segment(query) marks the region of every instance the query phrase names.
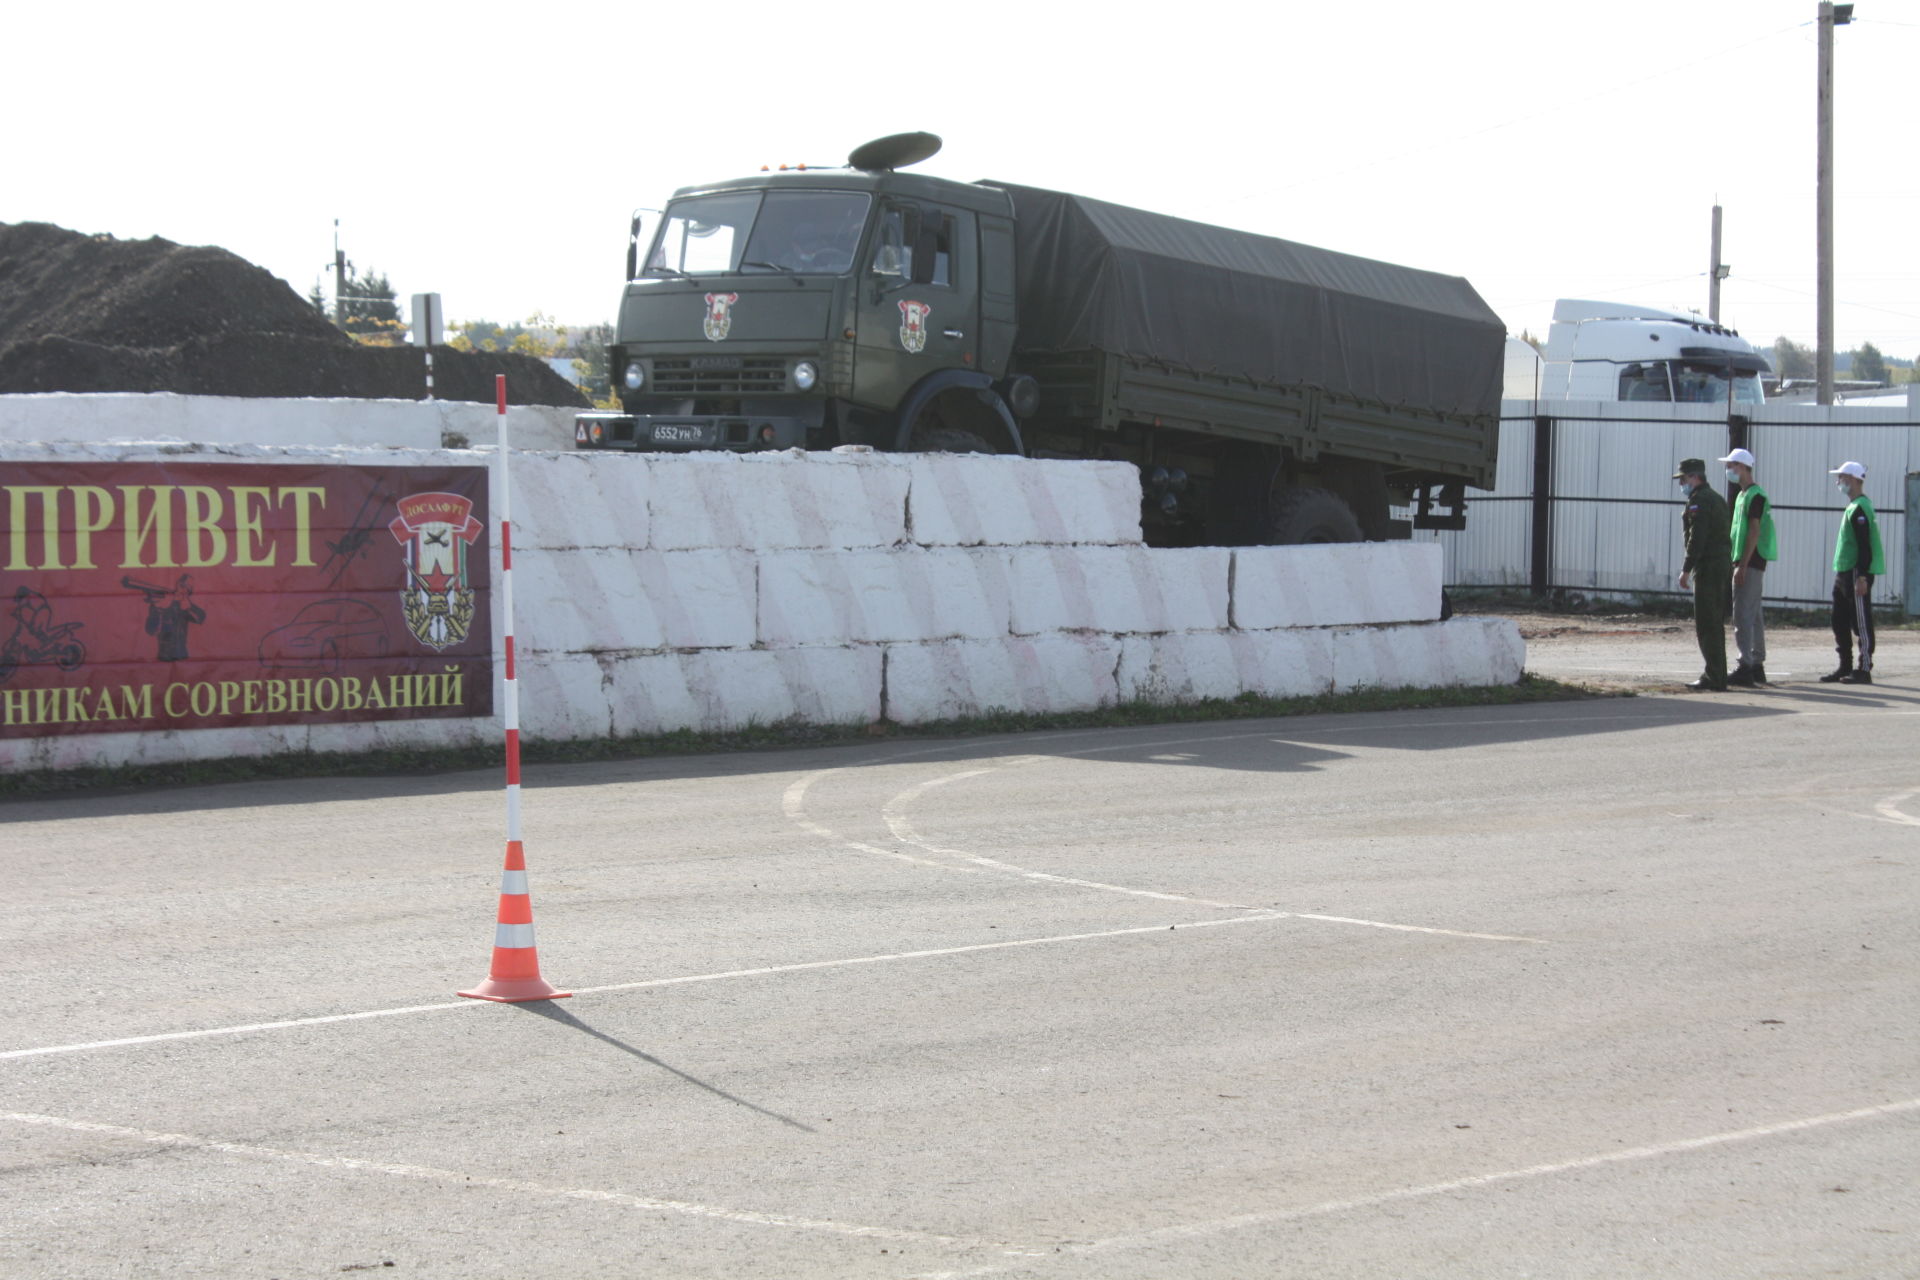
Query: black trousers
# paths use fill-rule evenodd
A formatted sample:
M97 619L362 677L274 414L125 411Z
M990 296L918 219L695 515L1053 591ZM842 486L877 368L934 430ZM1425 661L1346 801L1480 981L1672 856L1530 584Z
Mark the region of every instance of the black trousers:
M1841 670L1859 670L1871 673L1874 645L1874 630L1870 594L1873 575L1858 575L1853 569L1836 573L1833 589L1832 626ZM1855 582L1862 577L1868 583L1869 595L1857 595ZM1859 656L1856 662L1853 652L1857 638Z

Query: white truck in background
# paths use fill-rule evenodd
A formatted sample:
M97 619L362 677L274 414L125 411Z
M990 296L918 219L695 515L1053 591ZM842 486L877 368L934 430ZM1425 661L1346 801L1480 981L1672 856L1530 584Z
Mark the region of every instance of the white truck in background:
M1771 370L1766 356L1732 329L1692 314L1638 305L1563 298L1556 303L1539 373L1538 399L1702 403L1761 405L1765 400L1761 377Z

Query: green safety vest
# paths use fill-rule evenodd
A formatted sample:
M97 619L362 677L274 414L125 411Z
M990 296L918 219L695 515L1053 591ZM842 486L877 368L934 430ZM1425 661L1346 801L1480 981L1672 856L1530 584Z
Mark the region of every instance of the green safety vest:
M1732 560L1737 566L1745 555L1747 532L1750 522L1746 513L1751 497L1756 494L1766 498L1765 491L1756 482L1740 489L1733 507L1731 532L1732 542ZM1779 555L1772 505L1768 500L1761 516L1757 552L1770 564L1778 561Z
M1885 560L1880 531L1872 503L1863 492L1860 497L1851 501L1843 514L1836 543L1833 564L1835 573L1857 569L1857 546L1852 528L1857 511L1865 514L1869 527L1873 563L1863 571L1878 577L1885 573Z

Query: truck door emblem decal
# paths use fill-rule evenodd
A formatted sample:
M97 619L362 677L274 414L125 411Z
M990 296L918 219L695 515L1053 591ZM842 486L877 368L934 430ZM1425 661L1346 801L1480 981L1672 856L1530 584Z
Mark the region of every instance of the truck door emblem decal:
M930 305L918 301L902 300L898 304L903 317L898 337L904 349L911 354L919 354L925 349L927 335L926 320L932 311Z
M731 324L731 307L738 299L738 293L709 293L705 295L706 310L703 322L703 331L706 338L715 342L723 341L728 335Z

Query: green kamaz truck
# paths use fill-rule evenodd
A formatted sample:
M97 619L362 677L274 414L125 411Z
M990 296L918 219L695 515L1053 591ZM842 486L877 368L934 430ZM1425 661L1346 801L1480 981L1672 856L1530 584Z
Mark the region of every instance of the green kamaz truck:
M578 448L662 451L866 447L1131 461L1141 469L1147 539L1158 546L1375 540L1464 525L1465 488L1493 485L1505 328L1465 280L1065 194L1001 182L963 183L899 171L939 149L932 134L900 134L858 147L844 169L785 169L677 191L643 241L637 216L609 369L623 410L580 414L574 434Z

